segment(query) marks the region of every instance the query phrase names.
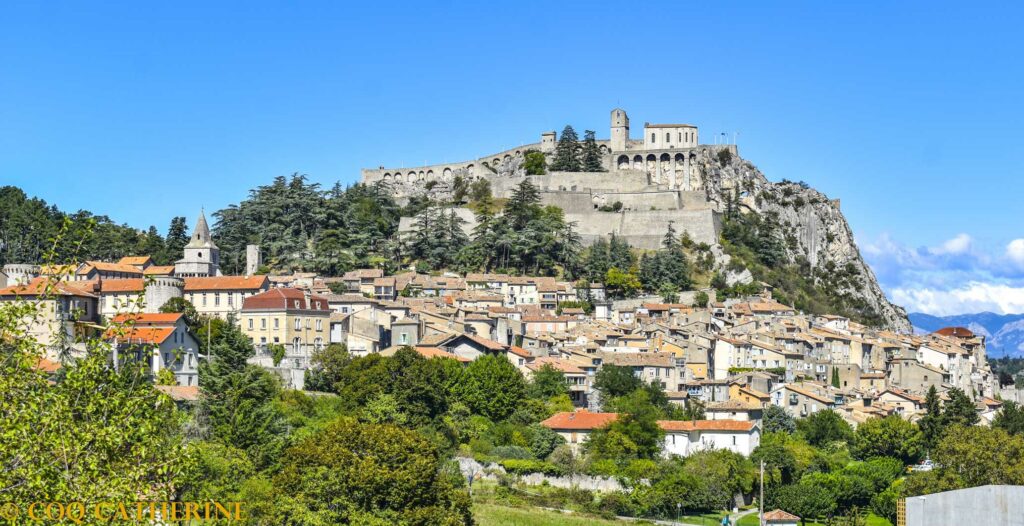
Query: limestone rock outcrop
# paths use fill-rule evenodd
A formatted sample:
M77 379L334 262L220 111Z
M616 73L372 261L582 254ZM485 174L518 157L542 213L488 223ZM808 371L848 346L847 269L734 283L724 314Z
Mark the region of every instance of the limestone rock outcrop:
M734 149L727 150L730 154L720 154L721 150L700 149L697 158L697 171L710 201L723 213L729 200L738 198L741 208L763 215L771 215L783 228L786 237L785 250L789 263L797 263L799 258L804 258L811 269L850 269L858 278L854 280L856 286L847 286L834 292L860 298L879 314L889 328L902 332L910 332L911 326L904 309L889 302L879 285L872 270L862 258L849 226L840 209L839 200L833 200L805 184L784 180L778 183L771 182L751 163L741 158Z

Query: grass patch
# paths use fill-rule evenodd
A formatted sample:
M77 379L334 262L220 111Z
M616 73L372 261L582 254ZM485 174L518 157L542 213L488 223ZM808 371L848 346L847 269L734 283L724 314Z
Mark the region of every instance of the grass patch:
M871 513L866 516L865 522L866 526L893 526L888 520ZM736 526L759 526L758 515L755 513L743 517L737 522ZM805 526L825 526L826 523L824 523L813 521L807 521Z
M518 508L489 504L476 503L473 507L473 514L478 526L484 526L603 526L627 524L626 521L604 519L592 515L580 514L568 514L534 508ZM648 522L629 522L629 524L652 524Z

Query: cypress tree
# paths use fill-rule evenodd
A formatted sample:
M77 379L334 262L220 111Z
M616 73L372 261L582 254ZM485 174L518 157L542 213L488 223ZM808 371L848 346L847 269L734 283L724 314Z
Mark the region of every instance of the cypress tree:
M838 370L837 368L833 367L832 371L832 375L831 382L833 387L839 388L840 386L840 380Z
M551 171L579 172L582 168L582 163L580 157L580 147L577 134L571 125L567 125L559 138L555 151L555 156L551 164Z
M583 171L590 172L597 172L604 171L601 156L595 137L595 132L591 130L586 130L584 134L584 139L582 147L582 159Z

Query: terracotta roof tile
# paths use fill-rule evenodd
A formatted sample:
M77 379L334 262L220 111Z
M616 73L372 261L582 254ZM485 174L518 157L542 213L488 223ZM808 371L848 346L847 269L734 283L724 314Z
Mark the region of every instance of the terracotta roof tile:
M37 296L48 294L66 296L74 296L95 298L96 296L80 288L73 286L73 282L50 282L49 278L41 277L34 279L26 284L16 285L0 289L0 296Z
M196 401L199 397L199 386L187 386L173 385L169 386L159 385L154 388L168 395L175 401Z
M727 420L711 420L679 421L659 420L657 425L666 431L678 431L687 432L691 431L722 432L738 431L747 432L751 431L754 427L754 422L749 421Z
M269 286L269 279L264 275L255 275L253 276L222 276L200 277L192 277L184 278L185 283L184 290L188 292L210 290L258 290Z
M136 313L132 314L119 314L115 316L112 321L117 324L133 323L138 326L147 325L175 325L177 321L183 317L183 313Z
M583 409L573 412L560 412L553 415L539 424L551 429L558 430L592 430L602 428L615 421L618 417L618 413L594 413Z
M314 295L307 296L302 290L291 288L273 288L269 290L249 297L244 300L242 310L246 311L257 310L316 310L329 313L330 309L327 298Z
M130 343L137 343L159 345L172 335L175 330L175 327L133 327L120 331L108 330L105 336L108 339L116 338L120 341L126 341Z
M143 271L132 265L117 263L113 263L98 261L88 261L75 273L82 275L89 273L93 269L104 272L117 272L131 274L141 275Z
M165 276L173 274L176 268L173 265L163 266L152 265L143 270L144 275L149 276Z
M780 520L793 521L800 520L800 517L789 513L779 509L774 510L770 511L764 513L763 518L766 520Z
M118 262L118 264L123 265L130 265L134 266L139 265L144 265L153 259L149 256L126 256L121 258Z

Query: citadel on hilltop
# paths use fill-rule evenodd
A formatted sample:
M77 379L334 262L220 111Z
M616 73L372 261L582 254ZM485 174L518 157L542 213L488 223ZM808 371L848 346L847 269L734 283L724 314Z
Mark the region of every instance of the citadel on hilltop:
M489 180L495 197L508 197L514 187L528 177L540 188L543 202L555 204L564 210L567 220L576 222L583 240L589 242L614 233L639 248L657 248L670 222L699 242L716 243L721 229L717 203L709 197L705 187L710 165L717 162L718 151L725 150L737 154L735 145L700 145L697 126L687 124L644 124L640 140L631 138L629 117L623 109L613 109L610 118L610 139L597 141L605 172L552 172L542 175L527 175L523 165L526 153L537 150L550 157L557 146L557 134L552 131L542 133L540 142L462 162L407 168L379 168L362 170L363 183L383 182L388 184L397 198L406 199L415 195L447 191L454 178L461 177L470 181L481 179ZM615 212L601 211L616 203L621 203L621 209ZM473 216L466 210L462 214L472 227Z

